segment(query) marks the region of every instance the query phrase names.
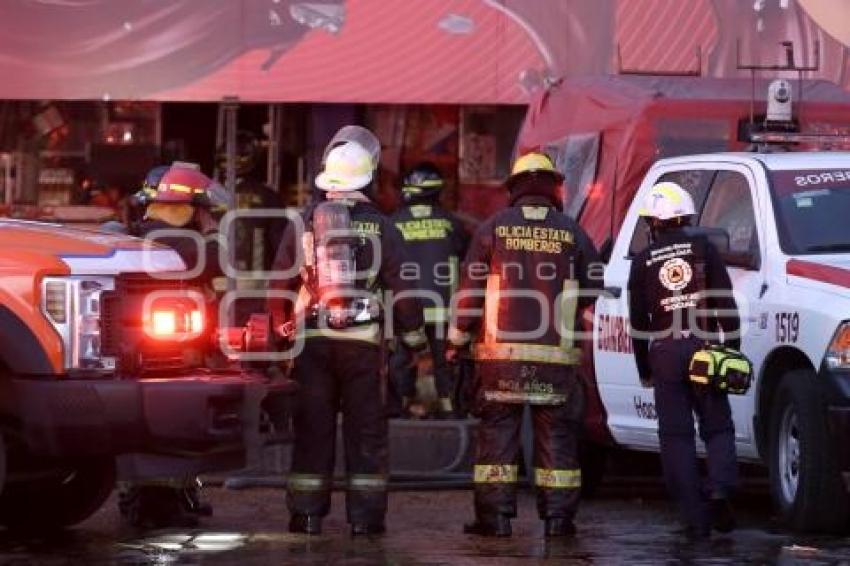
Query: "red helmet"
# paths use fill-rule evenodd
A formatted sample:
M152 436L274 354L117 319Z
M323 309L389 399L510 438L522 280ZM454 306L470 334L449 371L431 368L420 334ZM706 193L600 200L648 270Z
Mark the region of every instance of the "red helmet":
M152 198L153 202L172 203L201 204L206 200L208 187L212 184L212 180L200 171L186 167L172 166L163 175L157 188L156 195Z

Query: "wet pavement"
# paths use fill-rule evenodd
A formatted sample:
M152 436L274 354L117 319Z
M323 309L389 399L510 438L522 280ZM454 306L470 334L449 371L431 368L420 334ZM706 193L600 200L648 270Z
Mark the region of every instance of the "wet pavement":
M351 539L345 523L343 495L335 494L332 514L326 521L324 535L317 537L287 534L282 492L271 488L236 491L215 488L207 492L216 514L204 522L204 528L138 533L120 526L114 500L77 528L57 537L21 539L0 532L0 564L41 565L89 564L149 565L227 564L242 565L267 564L498 564L556 563L561 564L833 564L850 563L850 540L836 537L798 537L773 529L769 502L760 489L753 490L737 503L742 527L733 534L695 545L671 533L677 525L657 485L651 481L625 488L605 488L599 497L584 503L578 519L579 535L573 540L544 542L531 493L521 493L519 518L514 522L514 537L496 540L461 535L461 524L471 516L471 494L465 490L426 492L392 492L387 536Z

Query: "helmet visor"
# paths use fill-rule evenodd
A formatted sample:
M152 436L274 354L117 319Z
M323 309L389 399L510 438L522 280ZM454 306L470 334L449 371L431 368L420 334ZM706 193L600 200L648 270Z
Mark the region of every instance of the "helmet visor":
M322 161L324 164L331 149L349 142L353 142L358 144L370 154L372 162L372 168L376 170L380 161L381 151L381 146L379 141L375 135L369 130L360 126L350 125L342 128L338 131L327 145L323 154Z

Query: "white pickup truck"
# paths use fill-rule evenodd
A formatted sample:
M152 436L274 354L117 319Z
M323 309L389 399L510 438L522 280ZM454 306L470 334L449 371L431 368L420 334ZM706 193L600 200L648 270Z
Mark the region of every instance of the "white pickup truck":
M742 348L755 364L754 385L746 395L731 397L739 461L763 463L769 470L772 495L785 524L797 530L838 530L846 526L850 511L847 489L850 485L850 153L814 152L809 153L721 153L666 159L656 162L644 178L616 240L605 274L606 295L597 301L594 318L594 361L599 393L607 413L608 428L617 444L632 449L658 451L658 442L653 390L641 387L631 347L626 290L632 255L648 243L647 227L636 211L651 186L660 181L675 181L692 194L698 210L696 225L710 232L727 260L742 318Z

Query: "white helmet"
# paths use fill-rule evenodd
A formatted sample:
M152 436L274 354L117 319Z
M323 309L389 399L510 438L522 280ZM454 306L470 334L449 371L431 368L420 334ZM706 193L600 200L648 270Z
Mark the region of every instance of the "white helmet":
M324 170L316 177L315 184L321 190L332 192L344 192L357 191L369 185L373 178L373 164L371 154L359 144L349 141L332 148L327 154L324 164Z
M696 214L695 206L692 197L678 184L671 182L662 182L653 186L645 198L642 206L638 213L642 216L655 218L662 221L685 216L691 216Z
M341 128L334 136L325 148L322 159L322 163L325 163L331 150L336 147L349 142L353 142L358 144L366 150L370 155L372 160L373 168L377 168L381 154L381 147L380 142L376 136L369 130L363 127L354 125L349 125Z

